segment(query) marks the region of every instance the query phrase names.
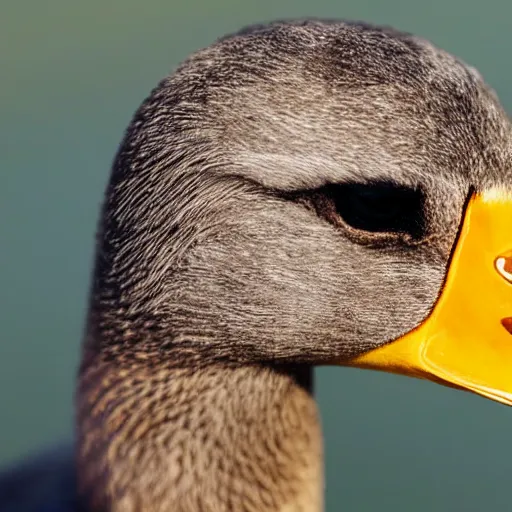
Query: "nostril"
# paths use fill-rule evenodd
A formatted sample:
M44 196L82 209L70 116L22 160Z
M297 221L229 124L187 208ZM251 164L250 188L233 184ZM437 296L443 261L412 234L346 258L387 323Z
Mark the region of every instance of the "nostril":
M496 269L501 276L508 281L512 283L512 257L508 256L503 258L503 256L496 259L495 264Z
M501 320L501 322L502 324L509 333L512 334L512 317L508 317Z

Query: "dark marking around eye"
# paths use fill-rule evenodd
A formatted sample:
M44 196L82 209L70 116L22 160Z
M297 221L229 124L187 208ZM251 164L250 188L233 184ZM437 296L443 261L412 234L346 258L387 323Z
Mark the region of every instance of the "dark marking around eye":
M329 184L315 190L303 191L293 199L315 209L318 215L335 225L369 236L375 236L380 238L384 235L406 238L412 240L421 240L425 235L426 230L425 215L425 199L422 190L401 186L386 182L378 182L367 184L357 184L353 183L339 184Z

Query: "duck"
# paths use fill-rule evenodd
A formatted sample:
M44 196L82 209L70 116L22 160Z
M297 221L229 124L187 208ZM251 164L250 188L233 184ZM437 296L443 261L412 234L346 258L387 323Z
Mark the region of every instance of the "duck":
M76 394L76 434L72 452L57 450L0 478L0 500L33 498L34 482L50 475L64 511L172 512L320 512L324 507L323 444L319 413L314 397L313 367L332 365L391 372L469 391L509 406L512 402L511 342L512 325L512 135L510 122L496 95L475 69L420 37L386 27L336 20L307 19L279 21L247 27L193 54L154 89L135 114L117 151L103 201Z

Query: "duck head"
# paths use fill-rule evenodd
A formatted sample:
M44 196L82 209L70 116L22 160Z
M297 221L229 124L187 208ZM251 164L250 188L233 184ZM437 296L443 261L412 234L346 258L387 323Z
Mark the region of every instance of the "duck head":
M96 478L106 481L104 495L125 496L129 478L110 479L119 467L134 466L139 452L130 450L168 428L174 433L162 450L187 452L188 427L176 428L183 417L199 417L208 410L204 399L191 400L190 395L223 397L227 403L240 393L240 402L263 411L282 381L272 380L264 394L250 394L266 385L245 387L257 371L295 376L314 365L359 366L427 378L512 404L512 342L509 319L512 315L512 203L511 128L506 114L476 71L424 40L392 30L342 22L305 21L276 23L243 30L193 55L155 89L134 116L114 163L102 213L78 396L79 458L84 489ZM230 375L243 370L237 386L229 387ZM219 448L226 465L237 455ZM301 377L295 379L307 395L310 387ZM93 459L97 461L101 470L91 470ZM214 387L220 395L207 395ZM206 377L213 372L216 384Z

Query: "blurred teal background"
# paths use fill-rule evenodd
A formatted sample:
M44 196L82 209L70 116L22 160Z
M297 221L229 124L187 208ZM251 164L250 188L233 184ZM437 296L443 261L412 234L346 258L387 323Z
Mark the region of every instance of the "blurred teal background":
M425 36L478 68L497 91L509 112L512 105L511 26L512 4L509 0L345 0L314 0L240 2L224 0L180 1L91 0L84 2L61 0L0 0L0 464L6 464L41 447L71 436L73 383L82 328L98 211L114 151L134 110L158 80L173 69L189 53L246 24L281 17L308 16L353 18L392 25ZM477 397L424 382L382 374L340 369L323 369L318 372L319 397L325 429L327 480L327 507L329 511L512 511L510 478L512 473L512 410Z

